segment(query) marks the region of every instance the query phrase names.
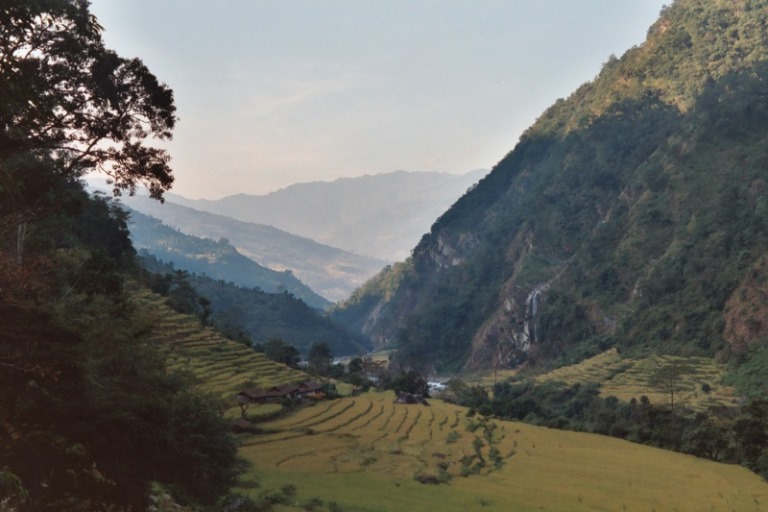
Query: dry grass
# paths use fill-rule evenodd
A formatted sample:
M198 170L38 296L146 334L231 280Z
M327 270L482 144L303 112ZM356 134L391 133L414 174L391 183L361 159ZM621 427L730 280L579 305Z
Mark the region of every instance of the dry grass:
M304 380L308 378L306 374L269 360L262 354L254 352L251 348L227 339L212 329L202 327L195 317L176 313L167 306L161 296L143 290L134 294L134 301L138 307L144 308L152 329L151 338L161 352L166 354L168 369L189 372L198 379L203 390L216 394L234 407L234 395L245 387L267 386ZM260 414L253 408L248 413Z
M669 403L670 395L651 384L653 374L661 368L677 365L684 362L688 369L681 372L675 384L675 403L700 412L711 406L720 405L732 406L738 402L736 391L730 387L722 385L723 367L718 365L712 359L691 357L683 358L672 356L654 356L642 359L623 358L614 348L578 364L560 368L537 377L538 381L560 380L569 384L595 382L600 384L602 396L613 396L626 401L646 395L653 403L662 404ZM704 392L701 387L705 384L710 387L709 392Z
M480 424L478 419L466 418L464 409L433 399L431 407L394 404L392 393L371 393L308 407L292 417L265 423L264 427L276 430L272 435L250 437L240 451L253 465L249 478L256 477L264 488L276 488L291 482L298 487L301 499L315 497L339 503L345 511L468 510L658 510L698 511L703 510L768 510L768 485L747 470L601 436L552 430L513 422L496 421ZM464 478L467 456L476 455L478 446L485 464ZM439 477L443 472L453 476L447 483L431 485L417 482L419 476ZM495 450L501 465L493 464L491 450ZM468 466L478 466L476 456Z
M493 511L670 510L726 510L747 511L768 510L768 485L744 468L719 464L601 436L558 431L511 422L495 421L485 424L466 418L464 409L433 399L431 407L394 404L392 393L369 393L357 397L316 403L287 416L260 424L269 434L241 437L240 454L253 464L242 482L258 480L259 488L245 487L240 492L256 494L291 483L299 488L298 503L313 498L337 502L345 512L435 510L443 512L485 510ZM169 367L191 371L201 379L201 387L230 400L244 386L282 383L307 378L304 374L267 360L262 355L200 327L194 319L171 312L157 296L145 293L136 297L137 302L152 311L155 343L168 357ZM643 383L649 370L641 360L630 365L609 353L579 365L559 370L543 377L573 382L596 379L603 384L604 392L627 398L638 393L653 396ZM689 380L690 403L702 403L714 398L698 396L696 390L704 379L713 387L713 397L727 396L717 387L719 370L702 362ZM265 415L276 410L276 406L251 407L249 415ZM446 483L432 485L417 482L418 477L442 478ZM288 507L279 510L301 510Z

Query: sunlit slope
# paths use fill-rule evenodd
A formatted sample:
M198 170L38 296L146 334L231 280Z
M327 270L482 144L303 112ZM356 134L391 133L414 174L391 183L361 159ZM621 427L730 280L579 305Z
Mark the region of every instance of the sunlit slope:
M560 381L570 384L599 383L602 396L613 396L626 401L646 395L652 403L667 404L670 400L669 384L673 386L675 404L697 411L703 411L712 406L734 406L739 400L736 391L732 387L723 385L724 366L716 364L711 358L698 357L655 356L644 358L624 358L614 348L577 364L556 369L536 377L538 381ZM674 379L662 386L654 382L654 376L664 370L675 371Z
M162 297L145 290L136 293L135 300L142 307L146 308L151 326L151 340L155 342L158 348L167 355L167 364L170 370L178 370L191 372L199 379L201 388L218 395L227 400L232 401L236 393L246 387L265 386L299 381L307 378L303 373L272 361L242 344L231 341L210 328L203 328L198 320L191 316L177 313L166 306Z
M451 511L492 510L506 511L529 510L641 510L645 511L768 510L768 485L745 468L720 464L602 436L560 431L496 420L485 422L465 416L465 410L433 399L430 406L394 404L392 393L374 393L319 403L262 426L273 430L270 434L246 438L240 453L253 463L252 473L244 480L258 479L260 490L242 489L256 494L262 489L291 484L298 486L300 499L315 497L336 502L346 511L395 511L428 510Z

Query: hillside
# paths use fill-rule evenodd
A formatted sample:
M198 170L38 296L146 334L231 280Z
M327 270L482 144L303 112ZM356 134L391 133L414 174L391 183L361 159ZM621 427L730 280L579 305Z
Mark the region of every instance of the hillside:
M733 360L735 355L759 351L768 328L766 302L759 287L765 278L768 143L768 2L678 0L649 29L647 42L607 61L599 76L547 110L489 175L445 213L415 247L412 258L385 271L361 289L337 311L337 318L361 329L378 344L397 344L396 363L429 371L513 367L524 362L535 366L554 360L577 361L615 346L626 352L695 355Z
M124 197L124 203L133 209L161 220L164 224L189 235L217 240L224 238L243 255L263 266L279 272L290 270L295 276L324 298L335 301L348 297L350 293L386 265L383 261L362 256L338 249L264 225L238 221L228 217L199 211L167 201L163 204L144 196Z
M267 491L294 484L298 502L328 504L330 510L370 511L435 510L463 512L469 510L507 511L668 510L690 511L713 510L759 511L768 509L768 487L759 477L738 466L726 465L597 435L559 431L512 422L467 418L465 409L432 399L430 406L394 404L392 392L368 394L315 404L287 417L262 424L270 433L244 438L239 453L253 463L240 491L256 497Z
M216 330L234 339L249 340L254 344L265 343L272 339L279 339L294 347L302 354L307 354L313 344L326 343L335 356L365 353L368 349L363 338L331 320L323 313L288 293L267 293L256 288L240 286L208 276L178 272L174 265L159 261L154 257L145 253L140 253L140 264L153 274L148 279L151 283L152 289L166 296L166 300L175 305L176 310L195 315L198 319L205 316L208 324L215 326ZM204 297L205 309L200 303Z
M253 223L264 224L358 254L391 262L404 260L429 226L488 171L479 170L460 175L430 172L397 172L351 178L343 178L330 182L317 182L296 184L266 195L239 194L216 200L191 200L172 194L168 196L171 202Z
M173 262L176 268L222 280L241 286L252 288L256 287L268 293L278 293L287 292L305 301L308 305L320 309L326 309L331 303L313 291L289 272L278 272L262 266L241 254L225 239L215 240L186 235L165 225L159 220L132 210L130 214L129 227L133 244L138 249L144 249L158 258L167 262Z
M149 340L165 358L165 364L169 371L181 371L193 373L198 386L207 392L215 394L231 407L235 406L234 395L245 388L257 386L267 387L307 379L306 374L267 359L264 354L255 352L249 347L227 339L213 329L203 327L196 317L177 313L165 305L163 298L144 289L136 289L133 294L133 302L146 311L147 320L153 325Z
M296 494L286 503L301 506L311 503L329 510L397 511L406 507L439 507L445 511L484 510L705 510L710 508L759 511L768 509L768 488L759 477L738 466L721 464L593 434L565 432L518 423L467 416L466 409L431 398L429 406L395 404L393 392L374 392L336 400L321 401L256 424L262 434L239 434L239 454L252 465L239 481L238 493L258 501L278 496L290 485ZM240 414L232 396L243 387L273 385L307 378L304 374L272 362L249 349L200 326L195 318L171 312L159 297L142 290L133 293L134 304L153 312L148 320L154 325L149 339L165 357L168 370L184 370L194 374L199 388L219 395L230 408L230 416ZM253 419L275 412L275 405L250 406L246 413Z

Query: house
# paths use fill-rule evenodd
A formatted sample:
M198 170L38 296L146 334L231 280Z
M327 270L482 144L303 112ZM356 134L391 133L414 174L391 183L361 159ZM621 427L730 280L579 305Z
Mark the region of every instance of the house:
M395 401L396 404L419 404L429 406L428 401L421 395L417 394L413 394L406 392L397 392L397 395Z
M318 399L324 397L323 385L313 381L307 381L299 383L286 384L264 388L257 387L243 390L236 395L239 402L258 403L278 403L287 398Z

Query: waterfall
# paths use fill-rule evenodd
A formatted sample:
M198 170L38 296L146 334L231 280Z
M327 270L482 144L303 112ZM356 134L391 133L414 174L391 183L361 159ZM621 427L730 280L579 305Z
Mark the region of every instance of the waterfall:
M535 318L538 311L538 303L539 295L548 289L550 283L544 283L535 287L528 295L526 301L526 309L524 325L523 329L524 335L527 340L527 346L536 341L535 322Z

